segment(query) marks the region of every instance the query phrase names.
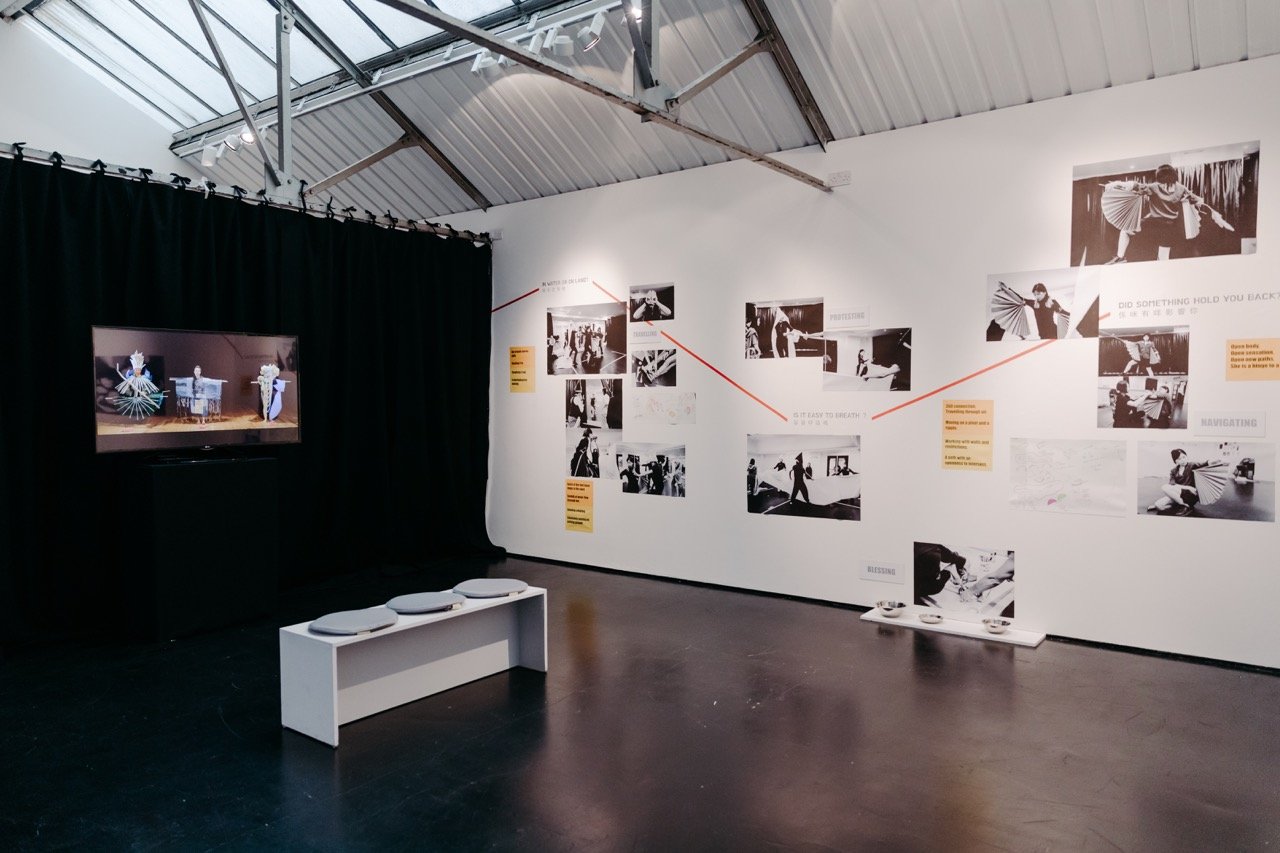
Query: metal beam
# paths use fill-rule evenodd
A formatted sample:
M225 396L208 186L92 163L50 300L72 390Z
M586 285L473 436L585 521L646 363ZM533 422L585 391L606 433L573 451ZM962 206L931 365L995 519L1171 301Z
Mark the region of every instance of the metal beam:
M0 7L0 18L9 19L15 18L24 13L31 13L46 1L44 0L14 0Z
M434 144L403 110L383 91L372 92L372 99L404 132L414 145L419 147L444 171L446 175L482 209L487 210L493 205L482 192L473 184L439 147ZM343 70L362 89L367 89L374 84L373 77L361 68L312 20L299 8L293 6L292 11L298 27L302 33ZM283 0L268 0L277 9L283 11ZM286 96L282 93L277 97L278 102L286 100ZM378 157L365 164L370 165L383 158ZM359 169L345 174L347 178ZM319 191L313 188L308 192Z
M372 99L400 126L416 145L434 161L439 168L483 210L489 209L492 204L483 193L447 156L436 144L432 142L400 108L385 91L378 91L371 94Z
M291 88L291 59L290 36L296 20L290 10L282 7L277 10L276 21L276 64L277 102L283 105L278 111L277 144L277 160L282 178L286 182L290 182L292 178L293 144L292 119L288 95Z
M633 7L628 0L623 0L623 13L624 21L632 43L636 74L641 90L648 90L654 88L657 83L652 68L650 45L646 41L639 22L633 13ZM646 25L651 26L651 22L646 19Z
M785 82L811 131L824 150L834 137L829 125L801 72L786 42L778 30L775 21L764 0L741 0L762 35L770 38L770 51Z
M299 105L293 113L295 119L347 102L375 90L383 90L455 63L469 62L481 48L452 50L457 40L450 33L440 32L428 38L359 63L367 73L379 74L376 83L363 90L340 70L300 86L295 86L290 95L292 102ZM185 157L200 151L210 138L224 135L242 122L237 111L226 114L175 132L170 149L176 156ZM576 22L591 18L596 10L617 8L621 0L584 0L582 4L539 18L539 27L554 25L567 27ZM512 23L515 6L511 10L486 16L476 22L483 28L497 27ZM254 103L251 108L260 116L259 121L272 122L263 112L276 110L277 98L273 95ZM519 9L535 11L564 0L524 0ZM533 34L522 24L502 32L509 38L532 38Z
M277 187L282 183L259 136L259 130L248 110L242 95L203 12L200 0L188 0L201 29L204 34L221 72L230 89L242 117L254 135L257 148L263 160L266 173L271 183Z
M312 196L324 191L403 149L416 146L416 142L406 134L384 148L371 154L327 177L315 184L307 187L304 193L308 196Z
M347 56L343 50L300 8L283 0L267 0L280 13L287 5L296 22L298 29L362 88L367 88L372 82L372 77Z
M551 77L654 122L726 150L818 189L829 192L830 188L821 180L765 154L706 130L683 123L668 111L654 108L631 96L584 76L574 69L547 60L514 43L501 39L479 28L434 9L421 0L377 0L382 3L438 27L460 38L468 40L514 62Z
M667 108L673 111L737 68L749 59L758 54L769 50L770 41L767 36L761 35L735 55L726 59L677 92L666 101Z

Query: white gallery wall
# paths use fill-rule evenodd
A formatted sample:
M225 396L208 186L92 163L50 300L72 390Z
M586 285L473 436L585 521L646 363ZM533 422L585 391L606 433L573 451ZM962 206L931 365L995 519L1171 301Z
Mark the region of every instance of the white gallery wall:
M1280 665L1280 526L1266 522L1140 513L1138 491L1140 445L1246 441L1270 447L1271 516L1274 520L1274 452L1280 420L1280 381L1226 381L1226 340L1280 337L1280 181L1270 160L1280 156L1280 116L1269 95L1280 89L1280 57L1274 57L886 133L783 156L816 176L848 169L851 183L827 195L749 163L737 162L449 218L454 226L503 232L494 250L494 305L493 324L491 444L488 526L493 540L513 552L622 570L863 605L888 597L911 601L913 542L935 542L1016 552L1016 624L1050 634L1275 667ZM1190 327L1188 412L1262 414L1265 436L1238 440L1209 431L1098 428L1098 339L1060 340L891 413L875 416L1032 348L1031 342L985 340L989 273L1069 267L1073 166L1257 140L1261 150L1256 253L1099 267L1103 330L1162 325ZM674 282L676 318L652 326L630 323L630 347L679 344L676 391L697 397L693 423L638 418L628 388L622 441L686 448L687 486L684 498L622 493L618 479L594 479L592 532L567 531L565 496L572 433L566 429L565 376L546 375L547 310L626 299L631 286ZM866 309L869 329L912 328L911 391L823 391L820 359L745 359L744 304L821 296L827 317ZM860 436L861 516L856 522L746 512L747 440L749 434ZM1011 508L1011 439L1113 440L1124 446L1125 512L1120 517L1027 511ZM991 471L943 470L941 409L946 398L994 401L994 459ZM508 352L515 345L535 348L535 391L509 392ZM906 578L901 586L861 578L864 560L897 564ZM1132 313L1152 300L1186 300L1196 309L1173 315Z
M62 56L32 30L18 22L0 22L0 78L7 83L0 101L0 143L22 142L34 149L107 162L112 165L153 168L157 179L167 180L170 171L196 178L198 174L168 150L173 137L157 120L113 92L72 61Z

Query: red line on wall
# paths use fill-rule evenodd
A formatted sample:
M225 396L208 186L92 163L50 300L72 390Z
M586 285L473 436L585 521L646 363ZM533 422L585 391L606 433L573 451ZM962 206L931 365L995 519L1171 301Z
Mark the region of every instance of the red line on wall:
M665 332L661 332L663 337L691 356L720 377L759 404L784 421L788 420L787 416L768 404L697 354Z
M875 420L929 398L1011 362L1058 342L1058 339L1051 339L1040 343L1014 355L988 366L922 395L873 415L871 419ZM1107 312L1099 316L1099 322L1108 318L1111 314Z
M661 332L663 337L688 354L724 380L786 422L787 417L776 409L765 402L738 383L667 333ZM598 283L593 280L593 284L600 290L616 302L625 303ZM652 321L645 320L646 324L652 327Z
M607 290L597 282L593 280L592 283L595 287L608 296L616 302L625 304L625 302Z
M539 292L539 288L534 288L528 292L490 310L494 313L519 301L535 294Z

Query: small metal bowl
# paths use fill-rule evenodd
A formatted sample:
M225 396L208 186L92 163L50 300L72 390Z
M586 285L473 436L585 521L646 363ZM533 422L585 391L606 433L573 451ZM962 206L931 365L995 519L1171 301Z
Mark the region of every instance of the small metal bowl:
M987 631L994 634L1003 634L1013 623L1009 620L1001 618L986 618L982 620Z
M943 614L931 611L924 611L918 614L919 621L929 624L936 624L943 621Z
M885 617L896 617L901 614L907 605L903 602L887 600L877 601L876 606Z

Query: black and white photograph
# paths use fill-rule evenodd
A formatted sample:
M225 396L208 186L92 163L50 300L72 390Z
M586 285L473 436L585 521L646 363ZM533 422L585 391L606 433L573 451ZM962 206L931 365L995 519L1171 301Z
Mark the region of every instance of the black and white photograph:
M1021 341L1055 340L1073 338L1094 338L1098 336L1099 290L1100 275L1098 270L1068 269L989 274L987 281L988 325L986 331L986 341L1016 340Z
M1101 330L1098 348L1098 376L1156 376L1187 375L1189 362L1189 326L1169 326Z
M825 349L822 335L825 317L822 297L816 297L746 303L745 357L749 359L772 358L822 357Z
M653 387L674 387L677 383L677 351L673 348L638 349L631 356L631 371L634 387L640 388Z
M626 372L626 329L625 304L612 302L600 304L556 307L547 310L547 363L549 375L620 375Z
M824 333L823 391L910 391L912 341L912 330L908 328L870 330L862 329L832 329Z
M1162 429L1186 429L1188 420L1188 376L1178 374L1153 376L1139 375L1099 376L1098 381L1098 403L1097 426L1101 428Z
M938 543L914 542L914 604L944 611L973 614L983 618L993 617L1014 618L1014 577L1015 555L1013 550L972 547L950 546Z
M571 427L590 427L597 429L622 430L623 405L622 382L621 378L593 378L589 379L570 379L565 381L566 407L566 426Z
M613 456L617 478L621 480L622 492L628 494L644 494L683 498L686 494L686 479L685 446L645 443L628 443L615 445Z
M611 458L616 444L622 440L622 430L585 426L567 425L566 430L565 457L567 461L567 473L570 477L594 479L614 479L614 472L607 463Z
M748 513L781 516L798 516L859 522L861 513L861 462L860 435L811 435L749 434L747 439L746 476Z
M656 322L675 319L675 285L670 283L652 285L634 286L629 289L628 319L633 322Z
M1271 444L1209 441L1179 442L1139 442L1137 446L1137 514L1148 515L1267 522L1275 521L1275 446Z
M1153 154L1075 167L1073 174L1071 260L1072 266L1107 265L1208 256L1248 254L1255 253L1260 144L1254 141L1172 153Z

